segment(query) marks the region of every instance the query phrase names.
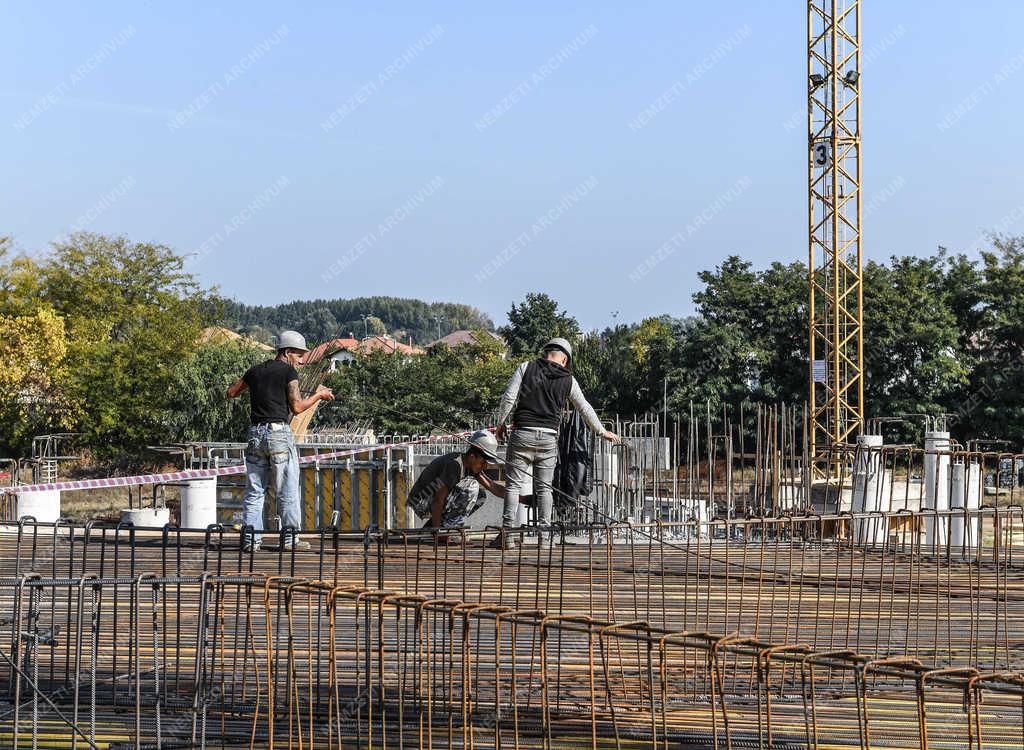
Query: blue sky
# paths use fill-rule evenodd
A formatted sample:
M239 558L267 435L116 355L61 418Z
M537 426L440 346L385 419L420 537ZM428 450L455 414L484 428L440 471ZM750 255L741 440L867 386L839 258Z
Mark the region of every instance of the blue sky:
M510 305L531 291L547 291L589 328L663 313L689 315L699 272L735 252L760 265L806 258L805 4L796 0L734 2L448 3L163 3L23 3L7 7L0 91L2 233L34 252L74 226L164 243L186 254L199 280L247 303L383 294L473 303L501 323ZM866 257L973 248L986 229L1024 233L1024 158L1017 142L1024 105L1024 3L864 0L864 191L874 206L863 222ZM715 216L650 272L631 282L631 271L717 200ZM639 128L635 118L675 85L673 100Z

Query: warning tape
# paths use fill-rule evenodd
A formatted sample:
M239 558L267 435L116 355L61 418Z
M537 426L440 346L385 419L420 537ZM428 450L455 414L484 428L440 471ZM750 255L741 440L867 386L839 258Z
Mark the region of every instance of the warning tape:
M244 464L231 466L119 477L109 477L93 479L34 484L3 488L2 492L19 494L30 492L64 491L159 484L243 474L247 472ZM351 449L307 455L299 458L300 465L307 465L321 461L349 457L370 451L424 444L472 435L473 430L440 436L432 436L415 440L362 446Z

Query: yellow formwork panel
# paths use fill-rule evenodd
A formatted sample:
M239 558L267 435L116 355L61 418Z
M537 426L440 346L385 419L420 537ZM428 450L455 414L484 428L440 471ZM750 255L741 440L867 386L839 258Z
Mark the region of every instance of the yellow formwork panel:
M337 470L332 468L321 470L321 481L322 498L321 513L321 523L324 527L331 525L334 506L334 486Z
M407 512L408 484L405 472L392 469L392 473L394 504L394 518L391 520L395 528L403 528L406 524Z
M374 487L377 488L377 517L376 522L379 528L386 528L390 525L387 516L387 504L384 490L386 486L386 475L385 470L374 470Z
M339 526L343 529L348 529L352 528L352 509L351 498L352 474L347 470L340 470L339 483L339 499L340 517Z
M353 494L358 496L358 528L364 529L368 527L371 521L370 510L370 484L371 478L369 469L361 468L355 471L355 476L356 486L353 491Z
M313 466L309 466L301 469L301 485L303 505L302 518L302 524L305 529L312 530L316 528L316 475L318 470Z
M334 509L340 510L338 523L341 529L361 529L373 524L383 528L405 525L408 484L405 472L396 470L394 462L387 468L368 468L365 464L384 455L379 451L366 451L352 457L353 464L364 464L349 470L342 465L322 466L310 465L300 468L300 499L304 529L308 531L332 524ZM388 517L387 483L390 471L392 507L392 516ZM220 508L220 518L227 522L230 514L238 510ZM268 492L267 502L273 503L272 493Z

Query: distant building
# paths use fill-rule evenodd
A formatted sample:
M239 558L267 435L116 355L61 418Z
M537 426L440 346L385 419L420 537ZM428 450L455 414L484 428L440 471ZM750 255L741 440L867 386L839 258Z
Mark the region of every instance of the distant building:
M269 352L274 352L273 347L249 337L223 327L215 326L210 326L202 330L198 339L199 344L239 342Z
M301 360L302 365L311 364L327 359L331 360L330 371L334 371L341 366L350 366L357 356L371 353L380 352L408 357L425 354L424 349L403 343L386 334L368 336L360 340L351 335L348 337L335 339L319 344L308 352Z
M380 352L400 354L407 356L425 355L425 350L412 345L411 340L409 344L403 343L386 334L381 335L373 335L362 339L359 343L359 353L363 354L367 353Z
M499 345L502 358L507 355L507 345L504 339L499 335L491 331L479 329L475 330L464 329L454 331L432 343L430 347L439 344L444 344L453 349L465 345L474 345L480 343L484 343L484 340L491 339Z
M334 371L339 366L348 366L354 359L359 346L359 341L351 335L345 338L338 338L326 341L312 348L300 361L303 365L315 363L327 358L331 360L330 370Z

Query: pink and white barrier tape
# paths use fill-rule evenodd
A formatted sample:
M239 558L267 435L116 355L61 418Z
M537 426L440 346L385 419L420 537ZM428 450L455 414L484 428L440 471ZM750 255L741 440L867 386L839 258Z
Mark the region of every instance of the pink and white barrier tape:
M246 474L245 464L238 465L196 470L185 470L173 472L119 477L112 477L26 485L3 488L2 492L19 494L29 492L61 491L159 484L232 475ZM437 442L472 435L473 430L445 435L429 437L416 440L363 446L351 449L300 456L299 461L300 465L312 464L319 461L349 457L370 451Z

